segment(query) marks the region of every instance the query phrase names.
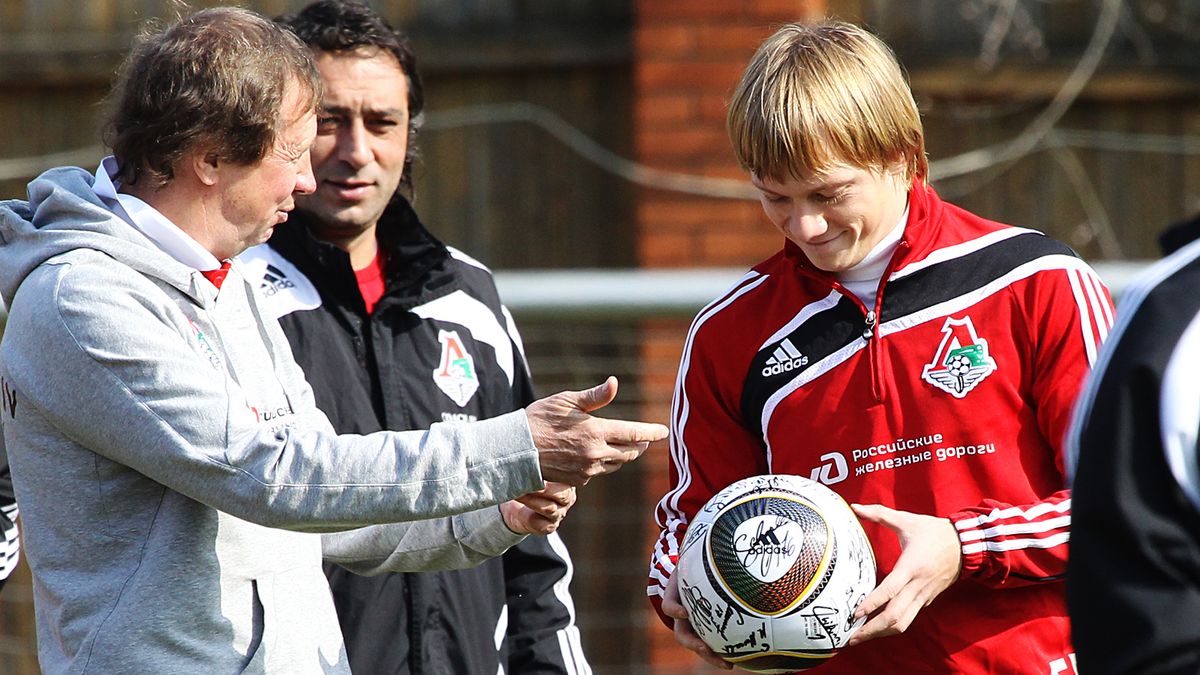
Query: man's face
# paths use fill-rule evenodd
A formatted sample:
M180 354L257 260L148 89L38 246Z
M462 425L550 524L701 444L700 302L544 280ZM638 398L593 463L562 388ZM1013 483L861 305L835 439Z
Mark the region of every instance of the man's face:
M885 171L875 171L839 164L827 171L798 179L790 176L781 181L751 176L752 183L760 190L760 200L768 218L784 236L797 245L817 268L834 273L844 271L858 264L897 225L906 205L908 185L903 179L903 168L894 167Z
M325 86L325 95L318 119L318 134L312 153L317 188L313 194L300 200L300 207L315 214L321 222L317 234L329 238L351 237L373 229L401 182L408 145L409 116L408 103L408 80L393 55L378 49L345 53L318 53L316 61Z
M210 222L210 227L215 229L210 240L214 242L214 254L220 259L229 258L252 246L265 242L271 235L275 226L287 220L288 214L294 207L297 196L311 193L315 187L309 152L316 136L316 112L308 108L308 99L294 80L286 89L281 114L286 123L278 135L272 148L263 159L249 166L241 166L228 163L220 163L220 218Z

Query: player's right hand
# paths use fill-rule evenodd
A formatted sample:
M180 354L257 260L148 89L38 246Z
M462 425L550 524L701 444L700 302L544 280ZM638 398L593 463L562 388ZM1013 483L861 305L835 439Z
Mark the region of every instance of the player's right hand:
M892 571L860 602L853 618L869 617L867 621L847 642L847 648L872 639L904 633L915 619L918 613L958 579L962 565L961 545L955 527L948 519L897 510L877 504L866 505L854 504L852 508L861 520L883 525L896 533L902 551Z
M602 384L584 391L562 392L534 402L526 410L532 436L538 450L542 474L545 480L581 487L597 476L615 471L628 462L638 458L650 443L665 438L669 430L662 424L617 420L594 417L590 413L609 404L615 398L618 386L616 378L610 377Z

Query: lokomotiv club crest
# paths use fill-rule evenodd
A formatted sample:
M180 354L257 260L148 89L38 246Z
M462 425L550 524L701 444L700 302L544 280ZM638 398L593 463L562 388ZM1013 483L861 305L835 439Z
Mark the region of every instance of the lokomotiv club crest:
M969 316L959 319L948 317L942 329L943 337L932 361L923 367L922 377L925 381L959 399L963 398L984 379L998 368L989 352L987 340L979 337Z

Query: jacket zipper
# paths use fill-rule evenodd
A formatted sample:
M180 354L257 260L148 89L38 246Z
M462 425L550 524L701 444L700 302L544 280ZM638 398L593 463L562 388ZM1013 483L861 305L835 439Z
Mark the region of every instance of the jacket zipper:
M881 381L882 376L877 345L879 341L875 338L878 325L878 318L875 310L866 310L864 330L862 334L867 343L869 366L872 377L872 393L875 401L880 404L883 400L883 385ZM876 306L880 305L877 297Z
M866 312L863 335L867 342L869 365L872 376L872 392L877 403L882 403L885 399L885 369L882 363L878 336L879 322L883 301L886 286L899 261L906 255L910 245L906 239L902 239L899 243L880 280L875 299L875 308Z
M878 318L877 309L881 307L882 282L877 290L876 309L869 309L858 296L847 289L840 282L833 280L832 288L855 304L863 314L863 327L860 334L866 345L868 363L871 376L871 391L874 401L878 403L883 401L881 377L881 370L876 345L876 332L878 325ZM813 275L816 279L821 277Z
M881 404L884 400L884 388L883 380L884 374L878 344L879 313L882 309L882 302L885 287L898 262L911 245L902 239L882 275L876 294L874 309L870 309L856 296L835 279L831 282L833 288L856 304L863 313L864 322L861 336L866 342L869 369L871 373L871 388L874 401ZM826 284L830 283L829 278L805 267L799 267L800 272Z
M874 401L878 403L883 401L883 388L881 380L881 368L876 346L877 342L876 333L878 326L878 318L877 309L881 306L880 297L883 284L877 290L876 309L870 309L855 295L847 289L839 282L834 281L834 288L857 305L863 315L863 327L860 335L866 344L868 363L871 376L871 391Z

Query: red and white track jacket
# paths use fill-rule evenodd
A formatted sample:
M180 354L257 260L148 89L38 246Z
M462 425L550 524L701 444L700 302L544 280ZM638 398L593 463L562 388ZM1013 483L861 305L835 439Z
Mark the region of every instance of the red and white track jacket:
M1072 500L1064 488L1062 443L1077 392L1114 318L1110 294L1099 279L1068 247L1036 232L988 221L942 201L933 190L918 181L909 192L910 219L873 308L866 307L831 276L814 268L794 244L758 265L695 318L684 349L672 408L671 487L655 513L662 531L652 555L648 593L657 610L690 517L714 494L737 479L765 473L789 473L819 479L851 503L876 504L949 518L958 530L963 552L961 579L921 612L906 633L846 649L820 669L824 673L1072 673L1074 667L1063 587ZM901 550L895 534L865 522L882 578L891 571Z

